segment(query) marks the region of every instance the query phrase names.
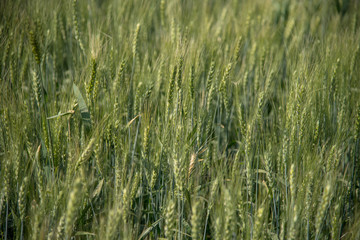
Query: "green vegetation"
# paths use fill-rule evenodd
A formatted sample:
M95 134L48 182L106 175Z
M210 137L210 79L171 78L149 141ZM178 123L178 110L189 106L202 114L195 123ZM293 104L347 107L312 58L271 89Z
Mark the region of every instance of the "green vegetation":
M281 0L209 0L99 1L12 0L0 3L0 239L255 239L360 239L360 3L355 0Z

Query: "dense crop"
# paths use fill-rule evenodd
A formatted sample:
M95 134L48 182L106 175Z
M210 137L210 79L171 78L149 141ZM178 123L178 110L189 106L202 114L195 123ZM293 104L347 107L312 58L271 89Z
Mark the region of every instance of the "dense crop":
M187 1L183 0L73 1L12 0L0 3L0 239L282 239L360 239L360 4L355 0L247 0L219 0Z

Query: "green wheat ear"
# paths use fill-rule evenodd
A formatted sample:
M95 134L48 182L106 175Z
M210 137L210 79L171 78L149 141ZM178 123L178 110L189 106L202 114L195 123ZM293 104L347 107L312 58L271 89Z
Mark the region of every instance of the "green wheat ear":
M43 99L42 92L42 86L40 78L37 72L38 71L32 71L33 88L35 93L36 101L38 106L41 107L42 103L42 97Z
M72 0L64 5L55 0L33 0L28 4L20 0L0 1L0 239L66 239L140 239L186 240L191 239L242 239L246 240L283 239L360 239L359 197L360 111L360 35L359 22L360 4L355 0L315 1L266 1L259 0L193 1L88 1Z
M172 239L174 228L175 230L176 222L176 215L175 202L171 199L168 203L165 214L165 236L170 239L171 237Z
M93 93L96 79L97 71L97 62L95 58L93 57L91 60L91 74L90 79L87 85L87 91L86 91L88 100L89 105L93 98Z
M201 232L202 234L202 208L201 203L199 200L195 200L195 202L192 207L191 224L192 228L191 229L191 235L192 239L201 239L202 235Z
M77 215L77 210L78 210L81 198L80 197L81 195L82 181L81 177L76 178L69 196L69 199L67 205L65 223L65 235L67 239L70 239L73 231L73 225L76 219Z
M78 0L73 0L73 20L75 36L75 39L78 41L80 49L81 49L83 53L85 49L84 48L80 34L79 21L79 11Z
M168 92L167 108L166 113L167 118L168 116L169 113L170 115L170 110L172 106L173 102L173 97L175 89L175 83L177 70L177 66L175 65L173 68L172 74L170 80Z
M138 44L139 38L140 26L142 26L138 23L136 27L136 29L134 33L133 43L132 46L133 58L136 59L136 57L138 54Z
M33 54L36 62L39 66L40 65L41 57L40 47L36 36L34 32L32 31L30 31L29 34L30 42L32 49Z

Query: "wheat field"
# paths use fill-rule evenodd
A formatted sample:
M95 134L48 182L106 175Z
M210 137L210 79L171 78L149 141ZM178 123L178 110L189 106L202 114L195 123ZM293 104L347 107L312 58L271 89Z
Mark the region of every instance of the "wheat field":
M0 3L0 239L67 239L195 239L269 239L273 240L298 239L360 240L360 2L353 0L205 0L201 1L179 0L58 0L5 0Z

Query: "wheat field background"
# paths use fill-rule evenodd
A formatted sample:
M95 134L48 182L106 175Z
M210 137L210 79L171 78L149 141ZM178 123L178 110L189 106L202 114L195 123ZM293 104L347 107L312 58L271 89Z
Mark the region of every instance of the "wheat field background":
M13 0L0 3L0 239L177 239L272 239L276 240L295 239L360 240L360 2L355 0L208 0L198 1L176 0L103 0Z

